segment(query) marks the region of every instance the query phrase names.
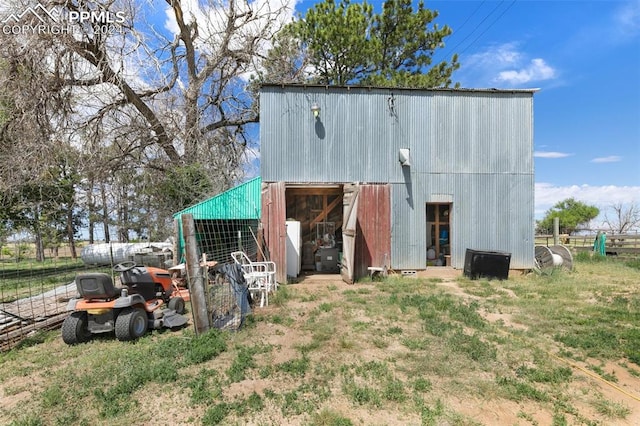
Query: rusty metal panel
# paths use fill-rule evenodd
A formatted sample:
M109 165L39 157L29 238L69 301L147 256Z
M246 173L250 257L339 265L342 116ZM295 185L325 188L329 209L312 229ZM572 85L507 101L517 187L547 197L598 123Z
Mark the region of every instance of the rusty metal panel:
M391 253L391 203L391 185L360 185L360 189L357 219L356 241L354 265L354 274L357 279L368 275L368 266L389 266Z
M274 182L262 184L262 213L263 235L268 253L266 257L276 263L276 279L278 283L286 283L286 215L285 182Z

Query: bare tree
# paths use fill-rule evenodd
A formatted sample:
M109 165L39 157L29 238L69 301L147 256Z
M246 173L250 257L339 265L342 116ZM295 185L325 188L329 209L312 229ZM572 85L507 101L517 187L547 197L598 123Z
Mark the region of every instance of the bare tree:
M142 197L152 197L144 203L157 209L155 220L167 223L173 213L185 207L184 202L201 199L226 189L241 180L248 149L257 147L247 127L259 120L256 96L246 88L252 75L270 46L272 37L294 13L288 1L209 0L203 1L167 0L166 17L151 17L156 3L138 4L136 0L108 0L93 2L82 0L60 0L40 1L24 0L15 2L16 14L27 20L26 7L40 4L49 10L56 9L61 20L82 13L101 12L104 19L72 23L73 31L54 34L37 32L24 34L0 34L0 84L11 89L0 100L8 118L2 120L4 137L0 138L0 191L11 182L27 181L50 155L47 148L53 136L69 141L80 153L79 165L85 182L92 182L87 191L104 196L84 200L103 199L102 206L93 205L90 214L101 210L106 229L110 218L120 217L118 228L124 236L129 221ZM140 180L146 194L124 199L124 192L118 190L112 177L120 171ZM167 188L169 172L183 176L193 176L197 181L181 183L172 190L194 192L192 197L165 197L156 188ZM22 78L21 87L12 84L17 75ZM183 172L194 170L194 164L199 172L194 175ZM28 64L30 72L25 76L23 64ZM202 178L209 183L200 186Z
M610 216L608 211L605 214L604 219L604 223L613 233L622 234L634 229L640 228L640 206L636 203L631 203L626 205L623 203L617 203L610 206L612 213Z
M70 53L60 67L59 73L66 75L65 84L72 86L78 96L84 96L86 117L86 124L95 129L105 128L126 155L140 154L155 168L164 169L169 165L191 164L211 159L209 146L214 143L221 147L232 144L243 146L245 140L244 125L258 121L255 99L243 89L247 77L254 69L253 59L263 50L289 11L284 4L265 1L249 3L243 0L213 1L206 3L167 0L171 12L168 16L172 39L141 25L144 17L134 20L133 16L139 13L130 2L120 6L112 2L104 7L113 12L119 6L133 18L119 27L120 31L106 36L96 30L96 25L85 27L81 37L65 37L64 50ZM87 8L85 4L71 5L67 8L80 12ZM215 158L227 153L218 148ZM96 90L103 94L96 103ZM235 156L238 150L231 148L230 155Z
M60 111L65 108L64 94L50 83L40 64L42 49L36 45L32 50L7 43L0 43L0 50L2 54L0 81L2 88L2 104L3 124L0 130L0 191L10 192L39 176L45 174L57 156L60 145L55 143L56 124L60 118Z

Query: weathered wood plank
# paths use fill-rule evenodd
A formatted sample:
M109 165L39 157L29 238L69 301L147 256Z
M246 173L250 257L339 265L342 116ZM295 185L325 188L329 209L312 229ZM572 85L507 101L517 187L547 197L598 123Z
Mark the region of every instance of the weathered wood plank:
M43 293L9 303L0 304L0 350L6 350L11 348L27 337L31 333L41 330L51 329L60 325L68 315L66 307L69 299L75 296L77 291L74 282Z
M23 340L31 333L42 330L49 330L58 327L64 320L69 315L65 312L56 315L43 321L37 322L32 324L22 325L19 326L15 329L9 332L0 334L0 350L6 350L10 349Z
M310 230L313 230L316 224L326 220L332 210L333 211L338 205L342 205L342 198L338 197L331 202L332 203L327 204L327 200L325 196L323 199L323 208L321 212L312 220L309 226Z

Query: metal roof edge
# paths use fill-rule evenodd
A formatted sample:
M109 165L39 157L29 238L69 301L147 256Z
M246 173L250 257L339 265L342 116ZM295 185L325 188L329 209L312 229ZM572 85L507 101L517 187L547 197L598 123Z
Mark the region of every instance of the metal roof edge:
M331 90L377 90L400 91L440 92L450 92L471 93L475 92L482 93L535 93L541 90L540 88L506 89L508 88L447 88L443 87L425 88L394 87L386 86L371 86L349 85L344 86L315 84L283 83L262 83L259 88L274 87L278 87L283 89L288 88L303 88L316 89L323 88L328 91Z

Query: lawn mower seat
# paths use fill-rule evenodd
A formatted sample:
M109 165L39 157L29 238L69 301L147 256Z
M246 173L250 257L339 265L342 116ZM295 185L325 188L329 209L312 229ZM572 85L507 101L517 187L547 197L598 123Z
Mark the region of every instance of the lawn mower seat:
M116 298L119 292L114 286L111 276L104 273L85 273L77 275L75 281L78 293L85 299L89 300L98 299L105 299L107 300Z

